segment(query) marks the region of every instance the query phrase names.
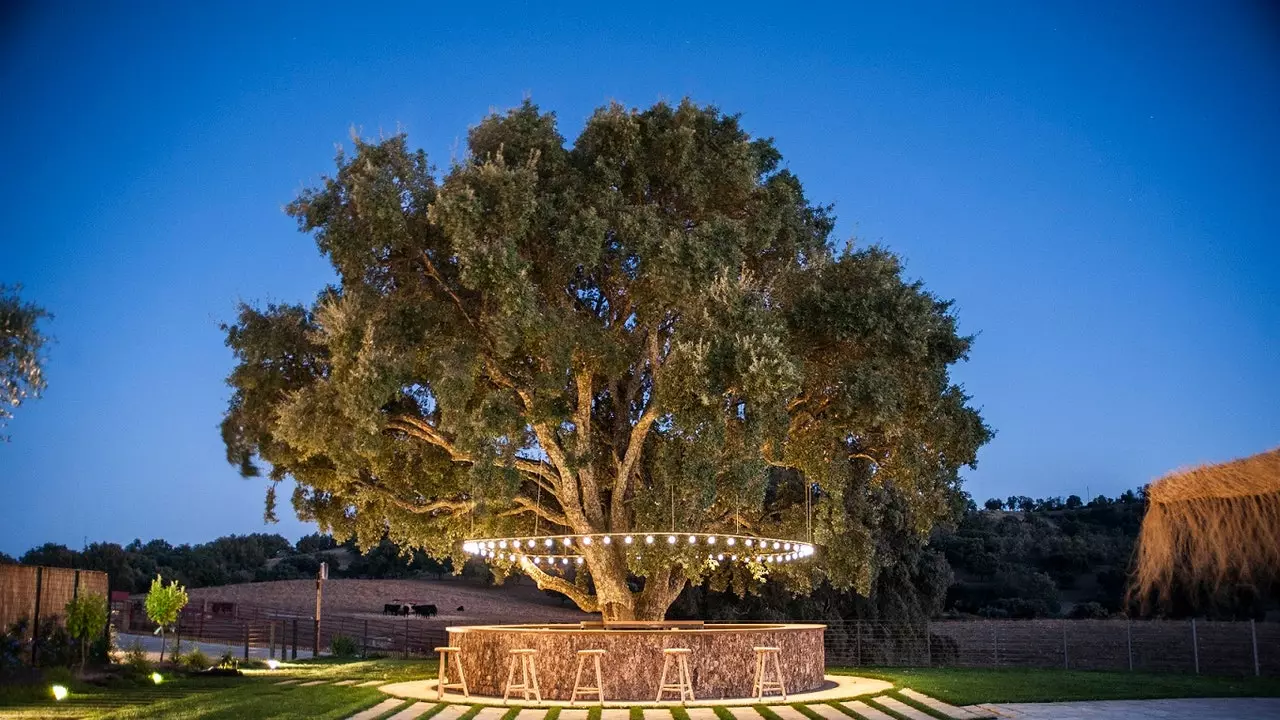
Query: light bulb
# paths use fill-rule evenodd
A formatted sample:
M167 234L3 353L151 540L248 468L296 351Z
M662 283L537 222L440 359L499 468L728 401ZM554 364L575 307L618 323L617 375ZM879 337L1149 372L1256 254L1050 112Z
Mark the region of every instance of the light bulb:
M607 535L603 537L603 543L607 545L611 544L612 542L611 536Z
M714 536L709 536L707 540L708 544L710 544L714 545L716 542L716 537Z
M534 555L533 559L533 563L536 564L540 564L540 558Z
M583 538L583 544L586 545L591 545L592 543L592 538L589 536L587 536Z
M725 556L723 555L725 554L718 554L716 559L719 561L723 561Z
M696 544L697 540L696 536L692 535L690 535L687 539L689 544Z
M632 536L629 535L624 537L624 543L628 545L632 544L633 540Z
M584 560L582 556L578 556L576 559L576 563L578 564L582 564Z
M773 544L773 549L775 549L775 550L780 548L780 543L775 541Z
M753 546L753 540L749 538L745 540L745 544L749 547Z
M732 537L728 537L726 541L727 545L732 546L736 545L736 539Z
M677 538L673 535L669 535L667 539L669 544L675 544Z
M564 545L568 546L572 544L572 539L568 537L564 537L562 541Z
M645 537L646 544L653 544L654 542L654 536L650 535L649 535Z
M547 540L546 538L545 543L544 543L546 547L552 547L553 545L553 540L549 538Z

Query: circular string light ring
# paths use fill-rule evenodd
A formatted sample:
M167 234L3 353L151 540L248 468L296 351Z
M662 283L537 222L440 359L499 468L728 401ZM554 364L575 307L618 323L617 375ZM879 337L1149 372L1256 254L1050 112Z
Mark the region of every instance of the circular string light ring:
M647 532L643 533L608 533L544 535L480 538L464 541L463 552L486 559L512 562L528 559L536 564L578 564L582 562L582 549L594 545L617 546L640 553L647 551L688 551L691 547L706 551L708 558L720 562L735 561L767 563L789 562L808 558L817 551L812 543L785 539L734 534L702 533Z

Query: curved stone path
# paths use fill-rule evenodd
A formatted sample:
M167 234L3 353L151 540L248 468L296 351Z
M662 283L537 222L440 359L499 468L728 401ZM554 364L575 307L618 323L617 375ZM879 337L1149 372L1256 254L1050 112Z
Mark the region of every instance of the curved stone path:
M1230 698L997 704L957 707L907 688L853 700L786 704L777 704L777 696L770 699L775 704L684 708L689 720L981 720L1197 720L1280 719L1280 698ZM514 707L520 708L510 720L545 720L550 708L450 703L389 697L352 716L347 720L459 720L465 715L470 720L502 720ZM317 681L300 683L296 680L286 680L275 684L296 687L311 687L324 684L352 687L380 686L384 681ZM682 720L671 712L675 706L642 708L642 720ZM560 707L558 720L588 720L591 706ZM631 708L609 707L600 710L600 720L632 720Z

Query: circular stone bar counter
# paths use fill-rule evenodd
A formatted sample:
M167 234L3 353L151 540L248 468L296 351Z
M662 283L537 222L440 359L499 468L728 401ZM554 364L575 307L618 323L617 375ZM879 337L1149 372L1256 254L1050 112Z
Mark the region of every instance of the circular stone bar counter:
M536 663L543 699L568 701L572 691L578 650L601 649L607 652L601 662L605 699L654 702L661 676L664 648L687 648L692 651L688 659L694 692L699 701L750 697L755 669L755 646L779 647L782 671L788 693L799 693L822 688L825 661L823 632L826 626L813 624L710 624L686 627L623 628L589 623L582 624L466 626L448 628L450 645L460 647L469 688L473 695L501 697L507 678L510 649L537 649ZM594 670L590 663L583 670L582 685L594 685ZM676 679L673 666L668 681Z

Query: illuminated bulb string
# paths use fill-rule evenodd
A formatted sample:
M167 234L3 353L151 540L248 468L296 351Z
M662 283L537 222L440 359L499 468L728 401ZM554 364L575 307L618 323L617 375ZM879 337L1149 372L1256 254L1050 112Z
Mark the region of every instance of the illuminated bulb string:
M489 560L504 562L518 562L526 559L539 566L566 566L584 562L578 548L598 544L611 545L616 542L629 546L635 545L643 547L663 546L685 554L689 548L707 548L706 559L719 562L744 560L767 564L789 562L809 558L815 553L815 546L809 542L734 534L688 533L650 534L603 533L485 538L474 539L463 542L463 551Z

